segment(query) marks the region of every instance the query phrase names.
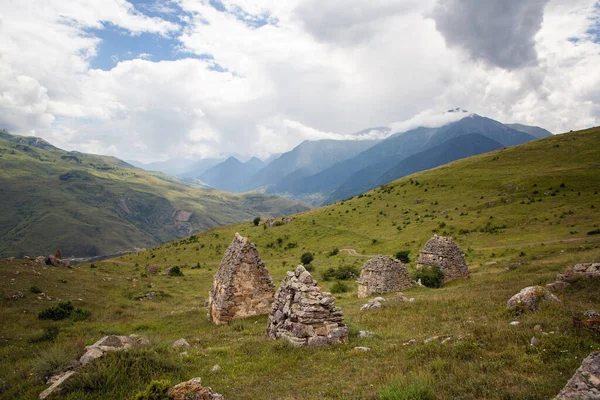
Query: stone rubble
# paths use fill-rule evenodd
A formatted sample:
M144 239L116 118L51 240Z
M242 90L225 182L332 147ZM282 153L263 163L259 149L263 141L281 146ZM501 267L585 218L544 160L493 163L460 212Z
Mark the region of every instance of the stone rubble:
M468 266L460 249L455 243L452 237L435 236L429 240L421 251L417 263L418 270L435 266L439 267L444 273L446 282L450 280L457 279L469 278L469 273Z
M208 315L210 320L216 324L225 324L234 319L245 318L250 316L268 314L272 304L275 291L275 287L267 269L256 248L249 240L236 233L221 262L218 270L214 277L213 285L209 293L208 305Z
M363 298L368 297L372 294L382 294L407 289L413 287L413 282L405 265L399 261L387 256L378 256L369 260L362 266L358 283L358 297Z
M286 277L277 291L269 316L267 330L267 337L271 339L282 339L297 347L304 346L324 346L339 343L348 343L348 327L343 323L343 311L334 305L335 299L331 294L321 291L316 282L304 267L300 264L294 272L288 272Z
M186 348L190 347L190 344L183 338L181 338L172 343L172 347L175 348Z
M584 400L596 400L600 399L600 352L594 352L584 359L582 363L573 376L555 398L555 400L569 400L573 399Z

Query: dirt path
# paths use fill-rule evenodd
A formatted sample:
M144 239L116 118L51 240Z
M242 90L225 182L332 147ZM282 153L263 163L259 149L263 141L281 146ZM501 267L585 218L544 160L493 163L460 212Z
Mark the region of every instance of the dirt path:
M367 255L356 253L358 252L354 249L349 248L345 249L341 249L341 251L348 253L348 255L355 257L372 257L371 255Z

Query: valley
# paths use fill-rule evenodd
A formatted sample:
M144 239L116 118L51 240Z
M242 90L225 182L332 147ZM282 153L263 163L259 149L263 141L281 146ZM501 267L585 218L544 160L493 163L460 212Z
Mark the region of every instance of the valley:
M84 347L109 334L137 334L150 339L151 347L114 353L84 367L56 399L131 399L153 380L167 380L171 385L196 377L228 399L410 399L545 399L555 397L589 353L600 350L600 333L574 323L586 310L598 309L600 302L600 279L574 279L569 287L554 292L563 304L542 306L539 311L517 314L506 308L508 299L526 286L549 284L573 265L600 259L600 171L598 167L599 127L545 138L467 158L410 175L327 206L297 213L289 223L271 227L250 221L218 227L115 259L61 268L18 259L0 261L1 320L6 321L0 330L0 398L34 398L47 387L40 378L60 360L70 360L79 356ZM288 272L294 270L304 252L314 254L312 275L324 291L333 292L349 330L348 343L321 348L295 348L282 341L266 339L267 316L257 316L217 326L208 321L204 305L223 254L237 232L254 243L277 288ZM434 234L454 237L469 264L470 279L452 281L438 289L417 286L402 292L415 302L393 302L393 293L383 296L388 300L380 310L360 311L366 300L357 298L357 280L330 278L329 269L359 270L369 256L409 251L408 271L414 275L419 251ZM36 317L40 311L61 301L69 301L92 314L84 320L44 321ZM184 351L170 344L183 337L192 345ZM184 276L165 276L166 267L179 266ZM145 272L152 264L161 271L157 276ZM8 300L16 291L24 294L22 299ZM360 337L359 331L372 331L372 337ZM153 291L157 297L140 300ZM33 293L34 285L45 294Z

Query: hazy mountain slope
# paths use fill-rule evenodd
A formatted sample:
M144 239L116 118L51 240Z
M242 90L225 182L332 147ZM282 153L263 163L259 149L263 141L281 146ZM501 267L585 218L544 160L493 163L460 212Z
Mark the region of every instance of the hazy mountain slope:
M393 135L374 146L352 158L332 166L318 174L313 175L284 186L278 186L271 193L283 193L297 198L308 197L307 194L312 194L315 199L327 199L326 202L341 198L345 195L375 187L383 183L378 179L384 171L414 154L428 150L450 140L464 135L477 134L482 135L505 146L510 146L530 141L537 138L529 134L510 128L497 121L473 114L457 121L438 128L418 128L404 132L400 132ZM333 194L341 185L345 185L338 194ZM412 169L413 173L419 169ZM313 194L320 193L320 197ZM355 189L351 188L355 184Z
M229 157L228 159L207 170L199 177L202 181L215 188L220 190L224 190L230 192L241 192L246 187L251 176L252 176L264 166L263 162L255 157L243 163L234 157Z
M132 160L127 162L134 166L143 169L147 171L152 171L161 172L171 176L177 176L185 171L194 163L192 160L180 159L170 159L168 160L148 163L144 163Z
M184 171L177 174L176 176L181 179L192 178L198 178L205 172L209 169L217 165L223 161L223 159L215 158L209 158L205 159L202 159L193 163L187 167Z
M547 130L540 127L534 126L530 126L516 123L514 124L504 124L513 129L527 133L536 137L537 138L541 138L545 137L552 136L552 133Z
M43 144L44 149L23 143L32 143L39 139L14 136L8 139L0 138L0 252L0 256L45 254L60 247L64 256L102 255L140 247L149 247L215 226L253 218L257 215L270 215L287 214L307 209L303 203L265 195L233 195L213 190L205 190L194 184L187 184L163 174L145 172L115 158L63 151Z
M290 151L283 154L278 158L274 160L252 177L248 188L258 188L268 185L279 184L287 176L297 171L301 170L303 175L311 175L319 172L338 162L348 159L375 145L378 141L368 140L320 140L316 141L305 141Z
M277 188L279 193L285 192L293 195L297 195L309 193L330 193L354 174L362 169L375 164L386 158L399 154L412 154L421 148L423 141L427 140L436 130L435 128L418 128L399 134L395 134L351 158L333 165L330 167L314 175L286 184L280 184Z
M435 147L408 157L399 162L396 157L390 157L380 163L362 170L356 173L339 187L333 193L326 201L327 204L363 193L374 188L410 174L432 168L460 159L484 153L504 147L501 143L492 140L482 135L476 134L467 134L449 140Z

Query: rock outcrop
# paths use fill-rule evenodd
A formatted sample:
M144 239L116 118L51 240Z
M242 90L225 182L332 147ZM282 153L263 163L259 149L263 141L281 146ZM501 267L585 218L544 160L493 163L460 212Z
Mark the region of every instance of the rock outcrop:
M600 352L594 352L585 359L583 361L581 366L577 370L573 376L566 385L555 398L555 400L567 400L571 399L584 400L596 400L600 399Z
M507 305L508 308L522 307L529 311L537 311L542 303L549 303L562 304L560 300L548 290L541 286L531 286L523 289L508 300Z
M56 258L54 254L53 256L52 254L45 258L45 264L60 267L67 267L69 266L69 262L65 260L63 260Z
M191 380L177 384L169 390L168 395L170 400L224 400L223 396L217 393L214 393L210 387L201 386L201 378L193 378Z
M464 278L469 278L469 271L463 255L459 247L451 237L446 237L434 235L426 244L422 251L421 250L417 264L417 269L429 268L433 266L439 267L443 272L445 276L445 281Z
M249 240L236 233L221 262L218 270L214 278L213 285L209 293L208 306L208 317L216 324L226 324L232 320L257 315L268 314L271 308L275 287L266 267L260 257L257 249Z
M600 277L600 262L594 261L590 263L581 263L577 264L571 269L566 270L564 274L557 275L557 281L566 281L573 277L577 276Z
M321 291L308 271L301 265L293 272L289 271L276 294L268 320L267 337L271 339L283 339L295 346L324 346L339 343L347 343L348 337L348 327L344 324L342 310L334 305L335 298L331 294Z
M358 281L358 298L364 298L373 294L382 294L407 289L413 286L412 280L405 265L399 261L386 256L378 256L367 261L362 267Z

